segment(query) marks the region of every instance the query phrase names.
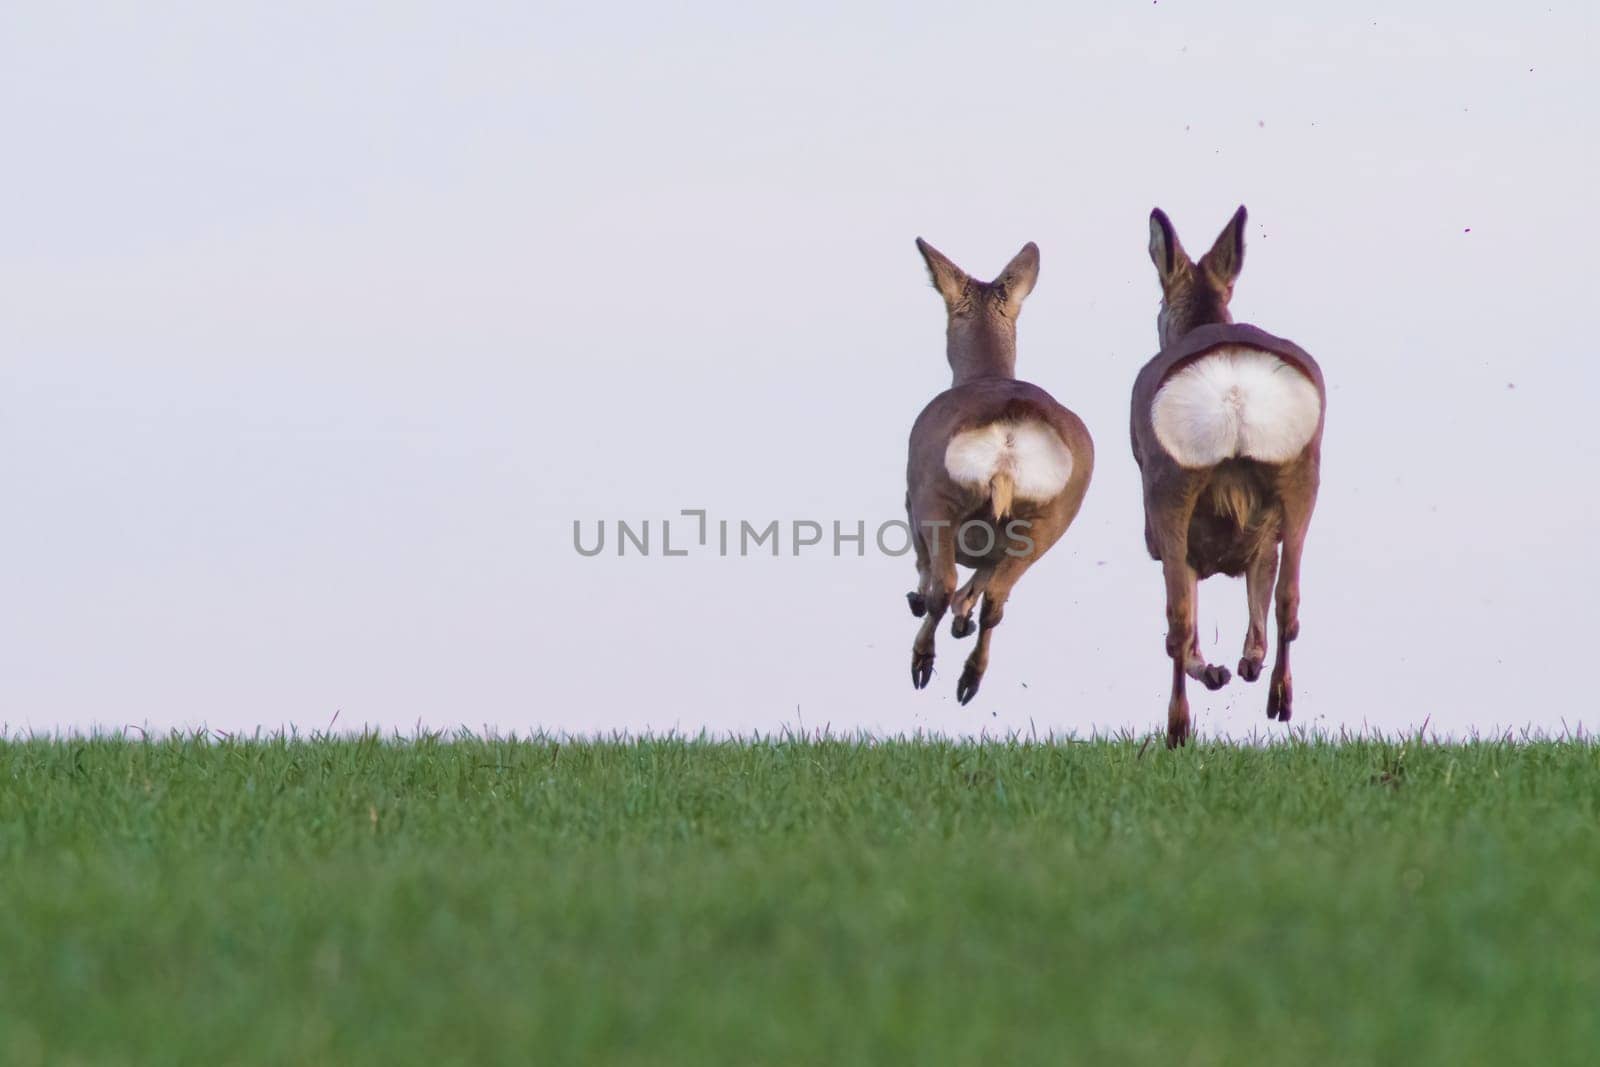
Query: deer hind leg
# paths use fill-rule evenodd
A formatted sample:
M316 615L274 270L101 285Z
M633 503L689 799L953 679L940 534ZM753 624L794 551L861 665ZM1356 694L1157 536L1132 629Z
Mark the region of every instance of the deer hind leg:
M1227 685L1232 676L1225 666L1210 663L1205 660L1199 644L1197 614L1198 592L1198 578L1191 567L1190 571L1188 600L1190 613L1188 629L1191 636L1184 662L1184 669L1187 676L1201 682L1209 690L1216 691Z
M966 662L957 687L957 699L963 705L969 703L977 693L988 665L990 649L994 631L1003 619L1005 606L1013 587L1037 557L1008 557L998 563L985 574L985 583L981 588L982 600L977 641Z
M971 617L980 596L984 594L995 569L991 566L977 569L970 580L955 595L951 602L952 624L951 630L952 636L958 639L968 636L974 629Z
M1314 490L1301 494L1286 494L1284 500L1284 531L1281 561L1276 587L1276 618L1278 633L1278 648L1269 685L1267 718L1287 722L1291 719L1293 694L1289 646L1298 637L1300 628L1298 614L1300 603L1299 579L1302 553L1314 502Z
M1260 677L1267 650L1267 618L1278 568L1278 549L1275 543L1266 543L1246 569L1247 596L1249 615L1249 622L1238 670L1239 677L1248 682L1254 682Z
M1163 570L1166 584L1168 628L1166 650L1172 661L1172 684L1168 710L1167 747L1174 748L1186 744L1192 733L1191 718L1186 692L1187 665L1194 653L1194 594L1197 582L1196 574L1186 561L1186 553L1175 556L1163 555Z
M910 538L914 548L917 573L918 577L917 586L913 591L907 593L906 597L911 614L919 619L926 614L927 606L926 596L930 577L929 549L925 539L917 527L908 497L907 504L908 525L911 531Z
M933 528L928 537L928 570L923 589L926 612L913 644L911 670L913 684L916 689L925 688L931 678L935 652L935 634L955 591L957 579L954 546L950 529L948 525L942 528Z
M1198 574L1188 561L1188 533L1196 501L1196 489L1192 483L1171 496L1152 513L1147 505L1147 524L1158 540L1166 589L1168 628L1165 646L1173 666L1172 689L1169 700L1167 744L1170 748L1186 744L1192 732L1185 678L1194 677L1211 689L1221 688L1230 678L1227 669L1206 664L1199 650L1196 616Z

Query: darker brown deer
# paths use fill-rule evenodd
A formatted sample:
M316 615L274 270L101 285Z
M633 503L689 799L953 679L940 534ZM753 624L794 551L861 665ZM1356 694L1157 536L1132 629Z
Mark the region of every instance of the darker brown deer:
M1173 663L1166 739L1170 748L1186 743L1192 733L1185 678L1195 678L1214 691L1230 681L1226 667L1207 664L1200 651L1196 614L1198 580L1217 573L1246 578L1249 624L1237 673L1248 682L1259 678L1267 651L1267 608L1276 589L1277 648L1267 699L1267 718L1288 722L1293 708L1289 645L1299 634L1301 558L1318 490L1326 395L1322 372L1313 358L1294 344L1249 325L1233 324L1228 307L1243 262L1246 212L1242 206L1198 264L1188 257L1166 215L1157 208L1150 216L1150 250L1164 294L1157 320L1161 351L1139 372L1132 394L1132 447L1142 476L1147 547L1164 571L1168 626L1165 648Z
M952 634L959 639L972 632L972 611L981 596L977 640L957 685L957 699L964 705L976 695L988 665L991 639L1017 580L1062 536L1078 512L1093 473L1093 441L1082 421L1038 386L1014 378L1017 317L1037 278L1040 257L1036 246L1029 242L991 283L977 281L920 238L916 242L947 311L947 357L953 373L953 386L933 399L917 417L910 436L906 503L916 555L918 586L907 598L913 615L924 619L913 644L911 671L914 687L923 689L931 678L935 655L935 632L947 609L953 611ZM957 591L957 564L974 569L970 580Z

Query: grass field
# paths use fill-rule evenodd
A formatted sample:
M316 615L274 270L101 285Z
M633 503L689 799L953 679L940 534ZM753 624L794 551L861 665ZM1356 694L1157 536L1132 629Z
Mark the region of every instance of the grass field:
M1128 742L1038 744L838 741L581 743L364 739L238 742L192 739L0 741L0 1061L5 1064L978 1063L1584 1063L1600 1051L1600 745L1574 743L1201 745L1175 753Z

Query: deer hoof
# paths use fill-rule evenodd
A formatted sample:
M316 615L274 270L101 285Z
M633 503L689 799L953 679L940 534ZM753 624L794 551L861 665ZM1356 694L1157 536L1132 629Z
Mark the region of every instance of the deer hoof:
M1238 666L1237 674L1244 681L1253 683L1259 679L1262 670L1263 660L1259 659L1246 657L1241 659Z
M1190 730L1186 727L1180 730L1177 730L1169 728L1166 739L1166 747L1170 750L1187 745L1190 734Z
M958 639L963 638L972 633L975 628L970 616L957 615L952 618L951 630L952 636Z
M1267 709L1267 715L1269 719L1275 719L1282 722L1289 722L1292 712L1292 688L1287 681L1274 681L1269 690Z
M911 671L913 687L919 690L925 688L931 679L934 657L933 653L923 653L913 652Z
M982 672L968 664L964 669L957 687L957 694L958 702L963 706L969 703L977 694L982 678Z
M1220 689L1228 683L1231 677L1230 673L1226 668L1219 665L1207 665L1201 673L1199 680L1210 690L1215 691Z
M920 618L926 614L927 607L925 598L920 592L911 592L906 594L907 601L912 615L915 617Z

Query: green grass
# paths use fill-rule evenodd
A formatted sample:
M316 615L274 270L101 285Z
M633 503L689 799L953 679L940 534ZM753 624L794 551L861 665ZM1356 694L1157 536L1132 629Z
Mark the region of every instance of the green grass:
M1175 754L1130 742L1040 744L840 741L579 743L360 739L246 741L0 740L0 1064L985 1063L1588 1063L1600 1042L1600 745L1571 743L1201 745Z

